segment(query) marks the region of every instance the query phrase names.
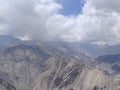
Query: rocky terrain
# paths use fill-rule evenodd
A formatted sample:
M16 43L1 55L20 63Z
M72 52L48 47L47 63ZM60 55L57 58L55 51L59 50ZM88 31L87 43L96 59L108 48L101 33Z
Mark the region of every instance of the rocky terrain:
M119 74L120 72L120 54L115 54L113 55L103 55L96 58L95 58L97 61L97 65L96 66L103 71L104 71L112 75Z
M111 76L106 74L102 71L98 69L93 66L87 65L80 62L80 60L76 60L75 58L65 55L59 54L61 53L55 54L53 54L57 52L52 52L52 54L46 50L38 46L34 45L30 46L26 45L18 45L13 47L5 49L0 52L0 86L1 90L68 90L72 89L79 90L117 90L114 88L119 88L119 75ZM100 89L95 89L98 88Z
M42 43L31 44L27 45L29 44L24 43L16 45L16 44L11 47L5 47L4 49L0 50L0 90L120 90L120 73L119 54L115 55L101 56L94 59L82 52L81 52L79 48L78 50L71 46L63 45L55 45L43 43L41 42Z

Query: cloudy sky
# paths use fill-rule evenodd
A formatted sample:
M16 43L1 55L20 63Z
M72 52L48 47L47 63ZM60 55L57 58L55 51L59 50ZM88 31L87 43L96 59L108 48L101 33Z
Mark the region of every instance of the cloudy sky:
M48 40L48 41L59 40L73 42L90 42L90 43L103 45L104 44L120 44L120 1L118 0L68 0L0 0L0 35L5 34L17 37L19 37L25 40L29 39Z

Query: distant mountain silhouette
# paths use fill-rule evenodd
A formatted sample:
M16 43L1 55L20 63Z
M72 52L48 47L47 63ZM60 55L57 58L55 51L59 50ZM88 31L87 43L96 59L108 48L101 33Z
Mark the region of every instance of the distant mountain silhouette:
M0 38L0 48L3 48L13 46L21 43L22 41L20 39L12 37L12 36L5 35L1 35Z

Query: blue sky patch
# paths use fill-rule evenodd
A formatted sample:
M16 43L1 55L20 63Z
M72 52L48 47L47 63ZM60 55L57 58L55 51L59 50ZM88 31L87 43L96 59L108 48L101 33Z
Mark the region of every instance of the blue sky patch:
M84 5L84 1L82 0L56 0L56 2L60 3L63 7L60 11L60 13L64 15L69 15L67 16L72 15L77 15L81 13L83 5Z

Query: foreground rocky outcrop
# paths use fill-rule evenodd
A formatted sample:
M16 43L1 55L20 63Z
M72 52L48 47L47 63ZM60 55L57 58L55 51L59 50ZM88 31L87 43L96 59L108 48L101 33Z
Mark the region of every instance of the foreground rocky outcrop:
M56 55L54 52L50 53L50 50L49 53L47 48L47 50L37 46L18 45L10 48L8 48L0 52L0 90L72 90L70 89L79 90L119 90L120 88L120 76L119 74L115 74L114 76L108 74L103 71L95 66L88 65L84 64L79 60L77 60L70 56L59 53L59 51L58 50ZM85 57L83 58L82 56L82 59L84 59ZM88 59L88 57L86 57L86 58Z

